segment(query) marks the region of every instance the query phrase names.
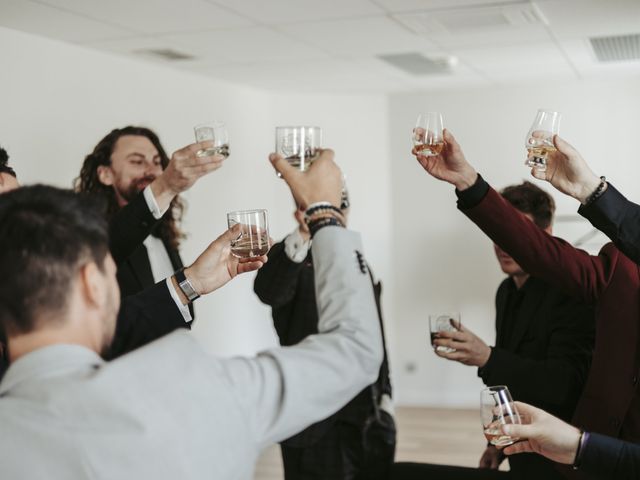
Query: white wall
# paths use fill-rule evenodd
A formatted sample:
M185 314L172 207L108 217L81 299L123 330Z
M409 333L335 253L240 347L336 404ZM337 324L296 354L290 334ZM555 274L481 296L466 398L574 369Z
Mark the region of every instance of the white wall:
M640 201L640 193L633 158L640 108L640 87L637 81L590 82L548 85L532 84L517 87L384 96L295 95L273 94L233 85L5 29L0 29L0 108L0 144L8 150L23 182L45 182L67 187L78 172L83 158L106 132L117 126L140 123L156 130L170 152L192 141L192 125L208 119L227 120L230 129L232 154L222 169L201 181L186 195L189 205L183 228L190 234L183 247L183 256L188 263L226 226L225 212L245 208L269 208L273 237L279 239L294 227L291 200L283 182L275 177L265 157L273 149L275 125L301 123L323 126L325 145L334 148L346 174L353 204L350 225L363 233L367 255L374 270L386 287L383 295L396 396L403 403L476 406L480 383L473 369L437 359L428 346L428 312L461 310L464 323L488 341L493 341L493 297L501 276L494 259L490 242L456 210L452 188L427 177L410 156L409 133L420 110L441 110L446 124L459 139L469 158L496 187L526 179L529 172L522 166L524 136L538 107L558 108L565 114L560 132L586 155L598 173L605 174L626 193ZM195 334L209 350L222 354L251 353L275 343L268 308L260 304L252 292L251 274L200 300ZM557 195L560 214L575 212L575 202Z
M463 323L491 344L494 340L494 297L496 289L503 276L498 268L490 241L456 209L453 188L428 176L410 156L410 132L420 111L441 111L446 125L461 143L467 157L491 184L501 187L529 178L529 172L523 165L525 136L538 108L555 108L564 114L560 129L562 135L578 148L599 175L605 175L626 194L640 201L640 170L637 165L637 131L640 124L640 84L638 80L536 84L526 84L511 87L422 94L403 94L390 97L390 121L393 207L391 227L393 233L394 295L395 307L392 313L395 325L397 351L394 376L401 403L476 406L481 385L475 369L446 361L435 356L428 343L428 313L446 310L461 311ZM578 204L569 198L554 192L559 214L575 214ZM589 230L586 225L556 224L556 234L569 235ZM542 187L551 192L553 188L539 181Z
M189 236L182 247L183 259L189 263L213 239L226 228L226 211L247 208L265 208L269 210L273 237L279 239L293 228L292 203L284 182L276 177L267 159L274 146L274 127L279 124L309 123L324 127L326 145L335 148L348 176L353 204L352 225L362 230L376 273L385 278L390 277L388 254L391 236L386 226L391 204L387 170L386 99L381 96L296 96L274 95L111 55L6 29L0 28L0 107L0 145L7 149L23 183L44 182L67 187L78 173L83 158L111 128L140 123L155 130L169 153L193 141L192 126L208 119L221 119L229 124L232 154L223 168L202 180L187 194L188 208L183 226ZM275 343L269 308L262 305L252 292L253 275L247 275L226 286L220 291L198 301L195 334L209 350L222 354L251 353Z

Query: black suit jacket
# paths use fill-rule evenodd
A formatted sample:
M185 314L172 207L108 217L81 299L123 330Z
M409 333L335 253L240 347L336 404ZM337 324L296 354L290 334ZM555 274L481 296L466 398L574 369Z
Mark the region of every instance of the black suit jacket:
M116 358L163 336L179 328L184 328L186 324L171 295L165 282L161 282L135 295L124 298L117 318L116 331L110 351L104 356L108 359ZM8 367L8 359L5 355L0 360L0 380Z
M589 479L608 480L621 480L636 479L640 478L640 446L632 443L598 434L591 434L585 446L581 456L582 460L579 470L589 475Z
M281 345L286 346L297 344L308 336L317 333L318 315L315 293L315 283L313 266L310 253L302 264L291 261L284 252L284 241L274 245L268 253L269 260L257 273L254 285L254 291L262 302L271 306L274 326ZM375 397L384 393L391 395L391 387L386 353L378 380L374 386L375 393L370 386L363 390L342 409L328 418L312 425L293 437L282 442L285 445L295 447L306 447L312 445L324 435L338 419L363 426L366 419L372 412ZM378 283L374 288L378 305L381 287Z
M111 253L118 267L117 278L122 298L133 295L155 284L146 247L143 243L145 239L157 229L161 220L157 220L149 209L142 191L136 197L113 216L109 224L110 248ZM183 263L178 251L162 239L175 272L183 267ZM188 305L193 319L195 317L195 313L192 305ZM169 211L164 215L171 215Z
M515 286L509 277L501 283L496 296L496 344L486 365L478 370L485 385L507 385L514 399L532 404L568 421L573 414L588 374L594 339L594 314L592 308L571 298L558 289L535 277L529 277L522 291L524 295L516 318L507 318L507 302L509 292L514 290ZM563 478L551 461L534 454L522 454L509 457L511 468L522 479ZM503 331L510 322L511 338L504 339Z
M619 250L636 263L640 263L640 206L627 199L609 183L606 191L595 201L588 206L581 205L578 212L590 221L594 227L606 234L614 243Z

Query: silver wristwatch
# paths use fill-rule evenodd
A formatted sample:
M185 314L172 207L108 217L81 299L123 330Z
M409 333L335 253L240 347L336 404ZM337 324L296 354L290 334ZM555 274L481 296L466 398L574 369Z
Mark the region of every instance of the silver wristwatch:
M189 280L184 273L184 269L180 269L174 274L180 289L189 301L192 302L200 297Z

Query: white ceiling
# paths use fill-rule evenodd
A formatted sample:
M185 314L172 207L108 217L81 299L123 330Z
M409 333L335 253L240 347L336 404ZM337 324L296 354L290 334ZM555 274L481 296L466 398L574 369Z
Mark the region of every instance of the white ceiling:
M640 75L640 62L597 63L588 41L589 37L640 33L640 0L374 0L0 0L0 25L93 48L157 63L211 77L271 90L337 92L391 92L508 84L512 81L561 78L574 79L607 76ZM429 58L450 59L454 66L449 74L411 75L379 59L376 55L419 53ZM140 53L144 49L169 49L195 57L189 60L167 60ZM524 8L530 13L526 21L517 13Z

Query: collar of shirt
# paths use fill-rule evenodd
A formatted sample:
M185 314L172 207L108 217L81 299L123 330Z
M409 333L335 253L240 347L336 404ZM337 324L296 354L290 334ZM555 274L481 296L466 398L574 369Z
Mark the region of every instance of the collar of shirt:
M30 382L34 380L67 375L72 372L89 371L102 365L106 362L95 352L84 346L69 344L58 344L41 348L31 352L19 358L11 364L0 384L0 397L24 382Z

